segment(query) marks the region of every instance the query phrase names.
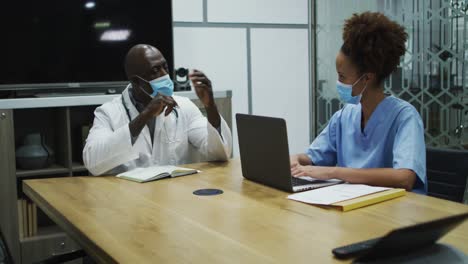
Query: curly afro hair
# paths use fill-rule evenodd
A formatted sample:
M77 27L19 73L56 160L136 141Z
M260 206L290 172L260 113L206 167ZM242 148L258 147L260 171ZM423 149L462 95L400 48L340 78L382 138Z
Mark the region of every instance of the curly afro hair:
M377 82L381 82L393 72L399 64L400 58L406 51L405 44L408 36L403 27L397 23L391 20L381 13L373 12L366 12L359 14L355 14L350 18L346 20L343 29L343 44L340 51L349 58L352 63L356 65L360 73L369 72L375 73L377 78Z

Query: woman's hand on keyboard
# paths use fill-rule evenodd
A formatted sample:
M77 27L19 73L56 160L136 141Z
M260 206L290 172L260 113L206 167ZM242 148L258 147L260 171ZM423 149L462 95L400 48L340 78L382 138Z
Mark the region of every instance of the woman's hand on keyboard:
M293 167L291 167L291 174L293 177L297 177L308 176L315 178L315 179L324 180L332 179L334 174L335 167L312 166L310 165L302 166L304 165L295 164L297 165Z

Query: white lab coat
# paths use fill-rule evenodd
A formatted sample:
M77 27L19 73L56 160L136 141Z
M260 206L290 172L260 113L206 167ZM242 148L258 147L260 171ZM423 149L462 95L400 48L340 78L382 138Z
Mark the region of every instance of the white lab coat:
M177 96L173 97L179 106L177 110L178 116L173 112L167 116L160 114L156 119L154 134L150 135L148 127L144 127L134 144L131 143L131 134L129 128L129 119L124 103L133 120L139 113L130 100L128 92L129 85L122 95L99 107L94 112L95 116L93 125L89 133L83 152L83 160L86 167L93 175L114 174L140 167L145 167L153 165L173 165L184 164L208 160L227 160L231 154L232 144L232 137L230 129L225 121L221 116L221 137L219 133L202 114L196 105L188 98ZM154 139L154 144L152 144L151 135Z

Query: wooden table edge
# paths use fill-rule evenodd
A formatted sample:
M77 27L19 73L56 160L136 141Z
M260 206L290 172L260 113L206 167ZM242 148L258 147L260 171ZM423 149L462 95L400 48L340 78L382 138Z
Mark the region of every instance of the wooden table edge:
M109 255L72 224L58 211L54 208L44 199L36 192L29 185L28 180L24 180L22 185L23 187L23 193L29 197L47 216L51 218L51 220L64 230L67 235L68 235L83 248L86 253L99 263L116 263L118 262Z

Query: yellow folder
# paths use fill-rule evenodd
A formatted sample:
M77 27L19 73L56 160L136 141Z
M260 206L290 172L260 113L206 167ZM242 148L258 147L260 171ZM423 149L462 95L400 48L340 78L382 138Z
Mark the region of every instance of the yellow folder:
M344 212L348 211L362 207L378 203L388 200L403 196L406 194L405 189L401 189L397 188L398 189L391 189L384 191L363 196L348 200L332 204L331 206L339 209Z

